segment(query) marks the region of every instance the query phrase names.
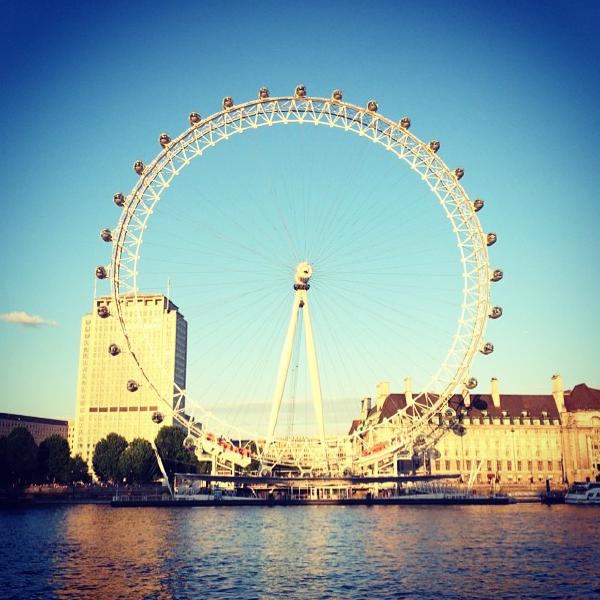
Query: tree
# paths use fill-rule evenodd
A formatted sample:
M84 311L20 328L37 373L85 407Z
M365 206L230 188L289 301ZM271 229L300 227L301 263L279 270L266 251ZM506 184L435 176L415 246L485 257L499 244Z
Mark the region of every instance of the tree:
M4 451L5 456L6 482L23 486L31 482L35 477L37 466L37 454L38 448L30 432L24 427L16 427L11 432L6 439Z
M89 472L87 463L82 458L79 454L74 457L70 458L68 467L67 480L68 484L81 483L91 483L91 477Z
M96 444L92 461L94 471L99 480L105 482L111 482L115 483L119 481L119 459L121 455L127 447L128 443L124 437L115 433L110 433Z
M120 476L126 479L128 483L148 483L154 480L158 471L158 467L155 455L151 445L147 440L139 438L133 440L120 456L119 461L119 470Z
M156 447L162 460L169 479L172 479L174 473L179 472L185 472L196 473L199 465L199 462L193 450L188 450L183 446L183 442L186 437L186 432L180 428L175 426L163 426L159 431L155 440Z
M69 478L70 456L69 444L65 438L57 434L53 434L40 443L38 450L38 473L40 481L45 481L61 483L67 483Z

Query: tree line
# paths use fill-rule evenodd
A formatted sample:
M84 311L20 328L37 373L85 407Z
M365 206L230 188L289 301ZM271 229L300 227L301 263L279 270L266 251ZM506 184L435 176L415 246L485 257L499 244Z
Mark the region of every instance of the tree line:
M24 487L32 483L42 484L47 483L72 484L77 483L87 483L92 480L86 463L80 455L71 458L69 444L65 438L57 434L53 434L37 445L28 429L24 427L16 427L6 436L0 436L0 487Z
M0 436L0 487L24 487L32 483L48 483L71 484L92 482L87 463L79 455L71 457L68 441L58 434L51 435L37 446L30 432L24 427L17 427L7 436ZM92 461L94 473L99 482L141 484L154 482L162 476L153 447L148 440L137 438L128 443L124 437L116 433L110 433L95 445ZM182 429L172 426L163 426L158 432L155 443L168 476L172 480L174 472L187 472L196 473L208 469L209 465L199 462L193 449L186 449L183 444L186 434Z

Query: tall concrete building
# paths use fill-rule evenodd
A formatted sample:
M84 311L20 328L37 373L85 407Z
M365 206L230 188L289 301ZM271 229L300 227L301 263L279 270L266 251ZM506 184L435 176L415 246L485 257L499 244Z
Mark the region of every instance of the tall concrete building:
M155 388L149 385L128 351L112 297L95 298L93 311L82 318L77 396L77 412L73 432L72 454L80 454L90 465L96 443L111 432L120 434L130 441L138 436L153 442L160 426L174 424L172 415L161 399L165 399L174 406L179 400L182 409L184 400L174 394L174 384L185 390L186 382L187 322L177 307L162 294L147 294L122 298L121 304L127 325L127 330L145 372ZM153 423L152 416L157 410L165 417L161 424Z

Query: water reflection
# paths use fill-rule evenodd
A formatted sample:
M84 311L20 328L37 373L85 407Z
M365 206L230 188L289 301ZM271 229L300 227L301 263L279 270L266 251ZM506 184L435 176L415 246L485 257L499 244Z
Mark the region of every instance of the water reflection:
M141 511L133 509L114 510L109 507L88 505L73 507L66 510L64 515L62 552L55 556L55 591L59 598L109 598L162 597L170 595L161 572L172 551L170 538L172 523L167 514L159 509L145 509Z
M596 575L600 567L597 545L600 528L598 508L558 506L519 505L502 507L356 507L137 509L113 509L102 506L80 506L0 513L0 579L5 590L0 596L10 598L250 598L448 598L571 598L600 596Z

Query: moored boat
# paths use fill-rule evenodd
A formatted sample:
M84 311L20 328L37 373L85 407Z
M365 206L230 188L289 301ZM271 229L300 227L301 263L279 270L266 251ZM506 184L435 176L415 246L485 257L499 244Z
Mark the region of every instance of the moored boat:
M569 490L565 496L565 504L591 505L596 505L600 506L600 482L597 483L587 482L575 483Z

